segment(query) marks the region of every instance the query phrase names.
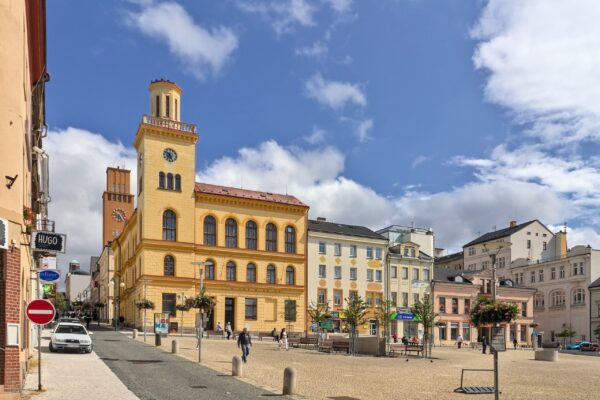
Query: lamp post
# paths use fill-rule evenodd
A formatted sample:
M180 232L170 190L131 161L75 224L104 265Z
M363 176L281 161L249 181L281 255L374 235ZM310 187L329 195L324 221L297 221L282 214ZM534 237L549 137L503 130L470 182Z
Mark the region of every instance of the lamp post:
M143 330L144 342L146 342L146 336L147 329L146 331L147 319L147 308L145 304L144 305L144 309L143 326ZM148 280L144 279L144 302L148 301L147 300L147 281Z
M200 321L199 326L196 327L197 335L198 362L201 363L201 343L203 334L204 314L204 308L199 308L200 317ZM199 266L199 293L198 298L202 294L203 276L203 271L202 267L205 263L201 261L197 262L190 263L195 266Z

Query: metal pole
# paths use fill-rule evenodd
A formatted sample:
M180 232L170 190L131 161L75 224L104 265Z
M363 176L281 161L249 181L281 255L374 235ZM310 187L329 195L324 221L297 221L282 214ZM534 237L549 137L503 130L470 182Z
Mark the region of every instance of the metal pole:
M41 364L42 366L41 359L41 334L42 326L38 324L38 391L42 391L42 378Z
M200 364L202 360L201 357L202 339L203 333L203 328L204 312L202 311L200 315L200 325L199 329L198 346L198 361Z
M498 362L498 351L492 347L493 355L494 382L495 392L495 400L499 400L499 385ZM496 257L498 253L502 248L501 246L496 254L492 255L492 280L491 284L492 296L492 301L495 302L496 300ZM497 328L497 322L494 322L493 326Z
M144 323L143 321L144 342L146 342L146 328L147 316L146 318L147 313L147 309L144 303ZM144 302L146 302L147 298L147 282L148 281L144 280Z

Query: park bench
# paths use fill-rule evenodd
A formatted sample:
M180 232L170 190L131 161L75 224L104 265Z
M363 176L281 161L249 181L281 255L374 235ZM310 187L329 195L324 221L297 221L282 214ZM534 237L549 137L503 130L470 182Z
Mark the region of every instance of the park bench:
M259 332L258 335L260 341L262 341L263 338L271 338L272 340L276 340L272 335L272 333L270 332Z
M301 337L300 340L299 345L304 345L306 349L309 345L316 346L318 342L318 338L316 337Z
M345 350L347 354L349 351L350 343L346 341L335 341L334 339L332 346L333 351L340 351Z
M472 349L476 349L476 350L480 348L481 348L482 344L481 342L472 342L471 341L470 346Z
M323 340L321 344L318 348L318 351L327 352L331 353L333 349L333 340L327 339L325 340Z
M460 387L453 391L468 394L492 394L496 391L494 386L464 386L464 371L478 371L493 372L493 369L461 369L461 378Z
M423 352L423 345L417 343L413 343L409 342L405 344L404 345L404 352L406 356L410 353L416 353L417 357L418 355Z
M224 331L223 333L219 333L215 330L205 330L204 333L206 336L206 338L224 338Z
M399 356L401 355L403 350L404 350L404 344L400 343L391 343L390 346L390 356Z
M288 338L288 346L291 347L299 347L300 345L300 340L302 340L298 337L290 337L292 338Z

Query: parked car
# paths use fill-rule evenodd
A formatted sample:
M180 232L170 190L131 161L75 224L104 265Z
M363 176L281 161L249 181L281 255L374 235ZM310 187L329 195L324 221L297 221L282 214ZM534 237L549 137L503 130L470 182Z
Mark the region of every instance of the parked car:
M60 322L52 333L49 348L50 352L55 352L59 350L77 350L88 353L92 353L93 347L92 340L90 336L92 333L87 331L81 323Z
M581 341L577 341L577 342L570 343L565 346L565 349L568 350L579 350L582 342Z
M598 343L592 342L581 342L579 349L581 351L598 351L600 347Z

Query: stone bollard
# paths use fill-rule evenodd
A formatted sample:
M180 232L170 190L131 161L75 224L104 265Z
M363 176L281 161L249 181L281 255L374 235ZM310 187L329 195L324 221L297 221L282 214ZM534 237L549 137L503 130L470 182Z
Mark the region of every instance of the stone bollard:
M172 340L172 352L173 354L177 354L179 350L178 340Z
M137 329L133 329L133 331L132 338L135 339L137 338L138 331Z
M293 395L296 393L297 375L296 371L293 367L288 367L284 369L284 372L283 395Z
M232 359L232 376L236 376L241 377L243 376L243 364L242 360L240 356L234 356Z

